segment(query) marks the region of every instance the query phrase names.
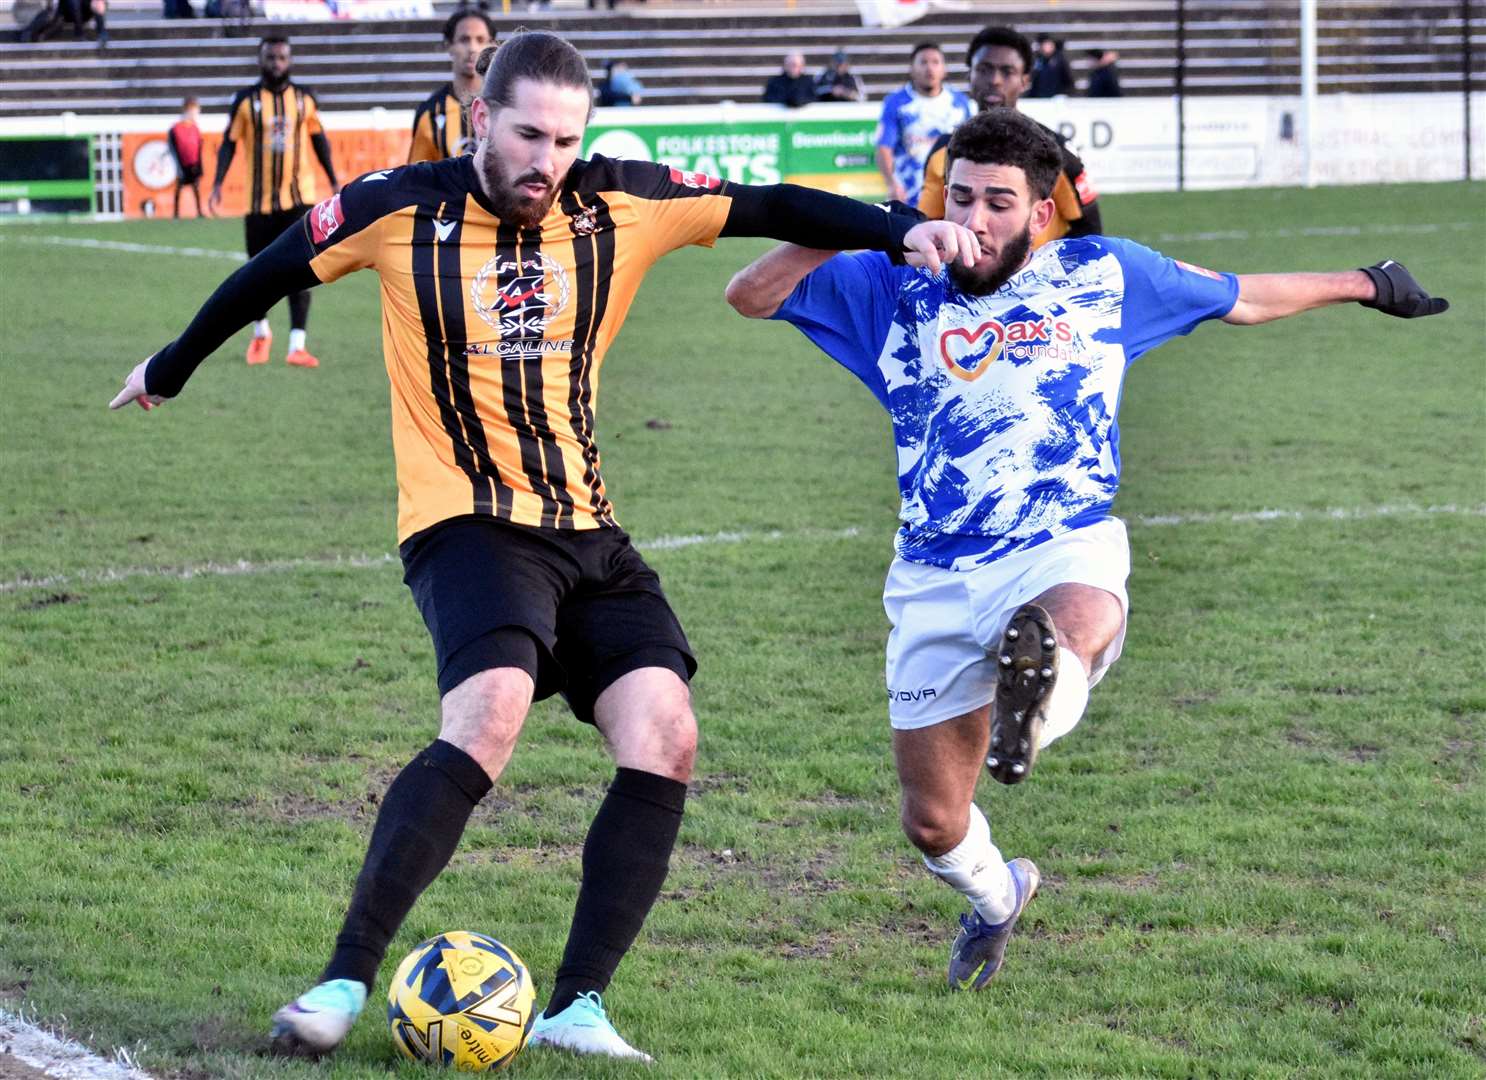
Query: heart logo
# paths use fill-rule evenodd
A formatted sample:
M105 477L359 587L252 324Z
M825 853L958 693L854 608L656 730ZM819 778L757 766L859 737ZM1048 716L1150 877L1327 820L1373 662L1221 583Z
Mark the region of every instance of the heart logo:
M1006 339L1006 330L998 321L989 320L972 331L961 328L953 328L942 333L940 340L941 356L952 375L967 381L973 381L981 376L1001 353Z

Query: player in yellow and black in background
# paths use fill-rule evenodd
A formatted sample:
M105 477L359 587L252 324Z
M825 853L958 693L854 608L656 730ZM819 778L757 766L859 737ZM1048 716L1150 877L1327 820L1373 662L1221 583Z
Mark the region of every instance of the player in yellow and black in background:
M1020 97L1030 84L1033 50L1027 38L1009 26L993 26L982 28L967 48L967 65L970 69L969 92L981 111L993 108L1016 108ZM1033 238L1033 247L1064 236L1075 237L1103 233L1096 192L1080 159L1067 147L1065 138L1040 124L1058 141L1063 154L1063 168L1052 193L1055 211L1048 225ZM917 204L918 209L930 218L944 218L945 180L949 133L937 139L926 162L924 185Z
M478 59L486 48L496 43L496 31L493 23L483 12L464 8L450 16L443 26L442 39L451 61L451 79L418 106L414 117L408 163L445 159L473 151L475 142L468 114L469 102L481 91L482 77L477 68Z
M207 208L215 213L221 203L221 187L240 143L246 155L248 205L244 220L247 253L251 257L266 249L285 229L299 221L314 200L310 158L312 150L334 191L340 190L314 94L291 81L292 51L287 37L272 35L264 37L257 48L261 79L236 94L230 107L228 126L218 156L215 177ZM289 295L291 329L286 363L297 367L316 368L319 361L305 349L310 295L302 290ZM254 316L254 335L247 352L247 364L263 364L269 360L271 336L266 307Z
M594 441L600 367L650 265L689 243L710 247L719 236L769 236L814 248L881 250L939 271L943 259L978 260L977 237L961 225L892 213L840 196L791 185L748 186L646 162L576 159L592 108L590 74L580 53L556 35L527 31L496 49L470 115L479 141L474 154L368 173L319 206L220 286L180 337L131 372L113 407L136 401L148 409L180 391L191 373L250 313L290 292L370 267L379 274L400 506L398 532L406 579L434 639L442 707L440 733L393 782L385 795L335 949L316 986L276 1013L272 1037L280 1051L322 1053L339 1045L360 1012L389 943L418 897L448 862L474 809L506 766L532 701L561 692L578 717L599 727L618 769L586 836L574 919L545 1013L533 1022L532 1044L649 1061L613 1030L600 997L660 893L680 823L698 738L688 690L696 659L656 577L615 522ZM676 377L707 377L692 367Z

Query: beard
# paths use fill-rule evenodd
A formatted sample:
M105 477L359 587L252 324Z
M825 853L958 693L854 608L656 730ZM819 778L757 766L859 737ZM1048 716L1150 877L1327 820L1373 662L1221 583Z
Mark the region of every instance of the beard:
M1030 218L1021 233L1008 240L997 259L989 266L967 268L957 259L950 264L950 276L962 292L974 296L990 295L1003 286L1025 263L1031 248Z
M548 213L557 195L557 185L548 177L535 170L530 170L515 178L511 178L499 156L486 144L483 155L476 156L486 195L497 217L503 222L526 228L536 227ZM538 183L548 186L545 195L535 198L516 191L517 186L526 183Z
M281 90L289 82L290 74L288 70L276 75L267 70L261 70L262 81L266 89L273 91Z

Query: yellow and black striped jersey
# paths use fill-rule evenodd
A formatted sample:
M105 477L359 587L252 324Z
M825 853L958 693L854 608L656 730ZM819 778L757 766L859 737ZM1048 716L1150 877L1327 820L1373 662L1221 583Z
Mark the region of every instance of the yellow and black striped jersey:
M467 104L460 102L451 82L445 84L419 105L414 117L408 162L433 161L459 156L473 150L475 143L474 130L469 118Z
M302 208L313 202L314 189L311 173L313 161L312 137L323 134L316 98L310 91L289 81L278 90L267 89L261 81L238 92L231 105L225 138L242 147L246 157L248 214L268 214Z
M1102 219L1097 203L1097 192L1088 177L1083 162L1067 147L1064 138L1044 126L1058 141L1063 157L1063 167L1053 188L1054 214L1047 227L1033 239L1034 247L1065 236L1081 236L1102 233ZM944 219L946 195L947 148L952 134L944 134L935 142L926 161L923 187L916 207L929 218Z
M551 210L537 227L521 228L500 221L481 193L473 159L467 156L367 174L307 213L303 224L314 253L309 268L324 283L361 268L375 268L381 279L384 357L392 388L393 439L399 483L399 541L448 518L486 514L521 525L584 529L614 524L593 432L601 364L649 266L664 253L687 244L711 245L726 223L731 199L718 180L649 163L595 159L576 162Z

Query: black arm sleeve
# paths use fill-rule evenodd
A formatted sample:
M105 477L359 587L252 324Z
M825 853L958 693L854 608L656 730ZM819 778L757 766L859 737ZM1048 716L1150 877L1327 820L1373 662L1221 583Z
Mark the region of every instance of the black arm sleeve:
M332 186L336 185L337 181L332 160L330 145L327 136L322 132L311 135L311 143L315 154Z
M225 137L217 153L216 171L213 183L214 187L220 187L226 176L235 154L236 144L234 140Z
M1082 216L1071 223L1067 235L1071 237L1078 237L1090 235L1102 235L1103 230L1098 198L1087 204L1082 205Z
M178 168L181 168L181 157L175 132L173 128L167 134L167 144L174 160Z
M170 397L177 395L197 366L258 312L267 310L285 296L320 284L309 263L315 254L302 223L287 229L269 246L223 282L202 307L183 334L151 358L145 377L147 393Z
M872 249L887 252L897 262L902 262L904 237L923 217L893 212L846 197L794 184L757 186L729 184L723 192L733 200L721 236L767 237L821 250Z

